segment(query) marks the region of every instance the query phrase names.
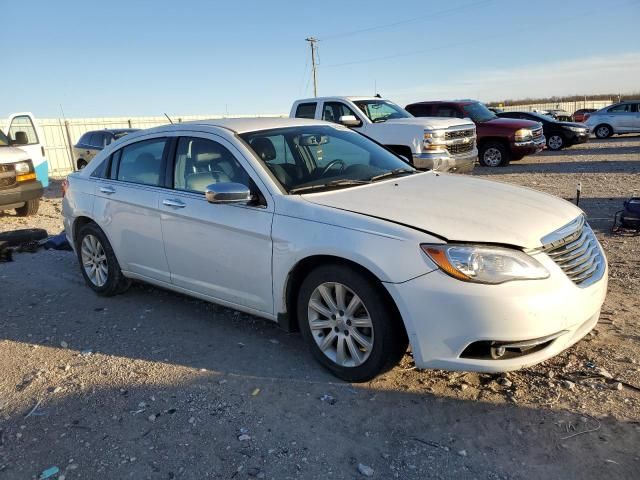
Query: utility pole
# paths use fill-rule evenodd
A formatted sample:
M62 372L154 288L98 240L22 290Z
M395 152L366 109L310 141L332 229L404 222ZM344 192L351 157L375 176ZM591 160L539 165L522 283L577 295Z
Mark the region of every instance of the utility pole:
M313 73L314 95L314 97L317 97L317 80L316 69L317 67L315 55L317 47L316 44L318 40L313 37L309 37L304 39L310 43L311 51L312 73Z

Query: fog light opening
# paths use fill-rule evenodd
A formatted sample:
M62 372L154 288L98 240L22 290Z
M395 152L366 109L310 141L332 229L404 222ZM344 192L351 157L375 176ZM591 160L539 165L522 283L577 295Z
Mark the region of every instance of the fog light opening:
M492 359L498 359L502 358L505 354L507 349L503 346L492 346L490 349L490 354Z

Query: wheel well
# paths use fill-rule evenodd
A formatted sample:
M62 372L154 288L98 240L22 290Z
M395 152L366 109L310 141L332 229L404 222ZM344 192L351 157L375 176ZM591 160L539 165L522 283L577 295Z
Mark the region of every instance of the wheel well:
M307 257L296 264L289 274L286 282L285 293L286 314L280 314L278 321L281 327L290 332L299 331L296 303L300 287L303 281L312 270L321 265L334 264L347 266L356 270L373 281L377 288L381 296L394 313L395 318L399 319L402 324L402 328L406 336L406 331L399 311L394 301L389 293L380 280L370 270L355 262L339 257L328 255L318 255Z
M412 161L413 153L410 147L405 145L385 145L388 149L399 155L406 157L409 162L413 163Z
M78 237L78 233L82 227L90 223L95 223L93 220L88 217L82 216L79 217L74 220L73 231L73 236L74 244L77 244Z
M605 122L598 124L597 125L594 129L595 130L600 127L603 126L609 127L608 128L611 130L612 134L614 130L612 126L609 124Z
M499 137L484 137L478 141L478 149L479 149L483 148L486 144L491 143L498 143L505 147L508 153L509 151L509 143L506 139Z

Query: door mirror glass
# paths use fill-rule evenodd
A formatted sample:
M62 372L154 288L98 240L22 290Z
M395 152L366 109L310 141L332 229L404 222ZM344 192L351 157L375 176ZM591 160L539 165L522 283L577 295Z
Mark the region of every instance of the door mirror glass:
M247 203L252 200L251 192L247 186L237 183L227 182L229 183L215 183L207 186L205 192L205 197L209 203Z
M340 117L339 118L339 123L345 126L350 127L355 127L360 125L360 121L355 116L351 115L344 115Z

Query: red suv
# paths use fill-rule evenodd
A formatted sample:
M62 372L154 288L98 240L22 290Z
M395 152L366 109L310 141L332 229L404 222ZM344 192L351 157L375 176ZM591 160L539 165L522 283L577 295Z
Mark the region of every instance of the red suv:
M448 117L469 118L476 124L479 159L481 165L490 167L505 166L511 161L519 160L527 155L534 154L542 150L546 146L541 123L527 120L499 118L482 103L471 100L463 100L461 101L432 101L413 103L404 108L416 117Z

